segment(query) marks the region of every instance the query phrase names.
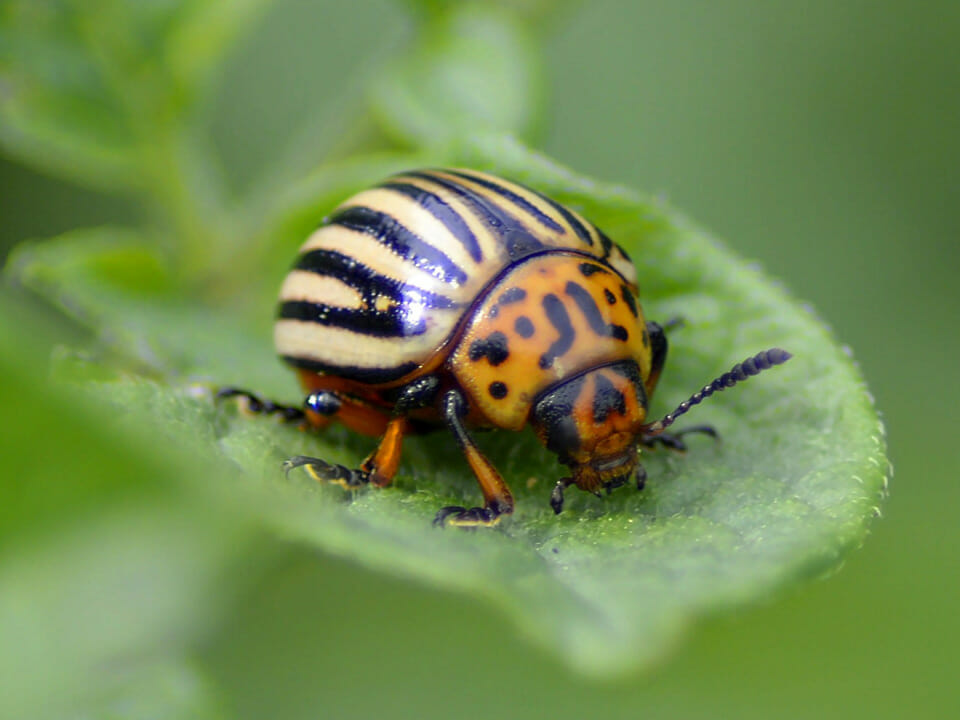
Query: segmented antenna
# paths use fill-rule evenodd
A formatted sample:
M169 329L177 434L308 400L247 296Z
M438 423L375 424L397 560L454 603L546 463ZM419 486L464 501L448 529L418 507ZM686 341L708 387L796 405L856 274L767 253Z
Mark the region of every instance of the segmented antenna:
M747 359L735 365L727 372L717 378L679 405L676 409L659 420L645 427L643 432L647 435L656 435L674 423L676 419L690 410L690 409L715 393L731 387L773 366L783 364L793 356L789 353L779 348L772 348Z

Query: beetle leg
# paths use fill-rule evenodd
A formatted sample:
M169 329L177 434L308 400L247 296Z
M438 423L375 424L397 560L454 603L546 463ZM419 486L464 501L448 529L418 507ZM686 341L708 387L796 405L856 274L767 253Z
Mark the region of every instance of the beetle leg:
M215 397L219 399L238 397L245 400L246 410L255 414L276 414L285 422L303 421L306 413L300 408L278 404L272 401L263 399L248 391L233 387L224 387L217 390Z
M439 381L435 376L425 376L414 381L403 389L395 404L393 415L385 422L386 416L379 409L364 405L349 396L329 390L320 390L310 394L305 401L305 406L309 412L321 418L336 418L351 428L368 432L382 427L382 436L377 447L356 470L351 469L316 458L301 456L292 457L283 464L287 472L297 467L302 467L317 481L336 483L347 489L355 489L369 482L383 488L391 483L398 469L401 455L403 437L410 429L406 414L413 410L428 406L436 397Z
M647 475L646 469L642 465L638 463L635 472L635 482L637 491L642 491L646 485Z
M361 465L361 471L366 473L370 482L379 487L385 487L391 483L398 469L401 455L403 437L409 429L408 420L403 416L394 416L388 424L385 432L376 449Z
M683 452L687 450L687 446L681 436L694 433L705 434L715 439L719 439L719 435L714 427L709 425L698 425L684 428L673 433L662 433L650 435L642 434L638 441L645 447L650 448L654 448L658 445L674 450Z
M412 381L403 388L395 403L394 410L395 415L405 415L411 411L429 406L435 401L440 384L439 378L435 375L427 375Z
M450 506L442 508L434 518L434 525L441 526L448 524L464 527L489 526L495 525L502 515L513 513L514 502L511 492L497 470L481 453L464 427L463 418L467 412L465 400L458 390L449 390L444 396L442 409L445 421L455 437L478 481L486 501L483 507L466 508L461 506Z
M575 482L569 476L558 481L551 494L550 500L550 504L556 514L560 514L562 511L564 503L564 490Z
M312 478L319 482L328 482L336 484L348 490L356 489L366 484L370 479L370 474L363 470L352 470L342 465L329 463L323 459L306 456L294 456L283 462L283 468L288 475L291 470L302 466Z

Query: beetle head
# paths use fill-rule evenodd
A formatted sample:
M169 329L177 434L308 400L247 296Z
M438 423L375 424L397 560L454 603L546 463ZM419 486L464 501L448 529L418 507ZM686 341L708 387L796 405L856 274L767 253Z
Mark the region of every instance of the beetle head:
M543 393L534 406L532 422L542 442L559 456L560 461L571 467L571 476L559 481L551 498L551 505L558 514L563 507L563 490L571 484L597 495L603 489L611 490L628 482L635 475L637 488L642 488L646 476L638 460L638 445L641 439L648 441L663 432L679 417L710 396L790 359L791 354L778 348L772 348L745 359L695 393L672 412L654 422L646 423L647 397L636 364L628 361L594 368L561 383Z
M544 392L534 405L532 419L535 430L546 447L557 454L560 461L572 468L569 483L592 493L620 486L629 480L638 467L637 442L646 417L647 400L639 370L632 360L598 367L563 382Z

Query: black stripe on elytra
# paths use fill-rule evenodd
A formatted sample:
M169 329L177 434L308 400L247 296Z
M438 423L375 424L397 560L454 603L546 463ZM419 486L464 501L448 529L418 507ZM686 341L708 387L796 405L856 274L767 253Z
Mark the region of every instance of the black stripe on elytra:
M602 231L598 228L596 228L604 251L603 257L607 257L610 255L613 244L612 240Z
M593 373L595 386L592 404L594 422L598 424L604 423L612 411L616 410L621 416L626 414L626 399L622 392L614 386L612 382L600 372Z
M457 241L461 243L475 262L480 262L482 258L482 253L478 240L466 223L461 215L449 205L438 195L428 190L413 184L398 181L384 183L380 187L399 193L411 199L429 212L447 228Z
M430 274L443 282L451 284L461 284L466 281L467 275L453 260L440 250L426 242L408 229L394 217L365 206L354 206L342 210L329 219L328 224L337 225L368 234L408 262Z
M526 188L551 206L559 213L575 232L579 239L587 245L592 247L594 244L593 237L585 225L564 205L537 191Z
M604 318L592 296L584 287L570 280L565 287L565 293L574 300L587 320L591 328L599 336L609 336L622 341L627 339L628 335L626 328L621 325L605 322Z
M277 319L290 319L313 323L324 326L341 328L361 335L381 337L398 338L421 335L426 331L426 324L422 313L409 313L401 306L394 305L388 311L379 311L368 308L352 309L305 301L288 301L281 303Z
M318 275L335 278L359 292L365 305L372 307L379 297L386 297L401 305L415 304L432 309L447 309L458 307L459 304L446 297L380 274L355 259L336 251L318 248L306 252L300 256L293 268Z
M367 368L329 363L309 358L285 355L281 358L291 366L319 373L334 375L348 379L371 384L390 382L398 379L410 373L418 367L417 363L411 362L392 367L374 368Z
M562 226L524 198L506 187L490 179L478 177L468 173L450 170L449 173L481 186L493 192L517 206L521 211L525 212L532 217L539 223L550 230L563 234L565 230Z
M542 300L542 305L550 322L561 336L551 344L546 353L542 354L539 360L539 366L543 369L551 368L556 358L566 353L572 346L576 334L562 300L552 293L544 296Z
M516 261L542 250L545 246L533 236L521 221L493 200L482 196L456 181L435 175L432 171L413 171L405 175L426 180L447 190L463 201L474 215L499 235L511 261Z

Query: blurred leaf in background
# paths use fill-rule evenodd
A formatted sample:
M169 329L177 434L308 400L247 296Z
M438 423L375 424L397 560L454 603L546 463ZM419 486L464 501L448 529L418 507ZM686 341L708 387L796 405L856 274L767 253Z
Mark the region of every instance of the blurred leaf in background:
M676 190L825 307L876 372L882 405L941 422L915 441L946 436L949 384L934 405L903 405L894 385L921 399L942 355L923 349L922 333L960 302L947 285L925 316L908 291L940 282L956 218L929 212L956 185L911 174L915 221L929 231L923 277L904 273L903 243L862 200L872 176L855 164L831 186L815 169L837 157L837 144L813 133L791 146L791 134L840 109L854 136L863 125L912 128L914 115L852 113L844 90L884 71L884 48L923 44L925 53L887 78L922 105L951 74L939 54L957 17L917 14L936 34L902 30L892 3L868 14L816 5L807 15L737 3L707 12L671 5L491 3L220 4L181 2L10 3L0 10L0 142L13 157L121 199L86 194L72 207L64 188L10 165L0 209L17 215L9 241L75 224L42 218L51 193L64 216L113 224L23 246L10 259L2 305L4 472L0 598L1 677L17 679L2 711L201 717L429 716L488 713L492 697L504 717L605 715L804 717L829 705L836 717L897 715L900 703L933 717L956 707L946 640L960 629L946 611L956 578L938 584L919 575L942 566L956 458L928 443L903 460L926 460L941 502L922 504L925 533L910 532L910 496L841 578L733 622L713 622L674 663L647 679L596 686L556 662L613 677L661 655L692 615L761 597L787 578L824 570L860 539L886 471L871 412L849 362L820 327L759 274L738 266L706 236L661 202L582 179L497 133L544 141L549 152L593 173ZM725 431L724 447L655 460L656 476L678 480L553 518L538 487L520 492L522 508L504 534L437 535L422 524L440 501L460 500L476 490L458 476L456 455L414 442L396 491L360 495L348 506L337 491L276 477L283 454L305 450L356 463L370 443L338 430L314 439L214 408L201 380L241 384L292 401L297 391L268 346L272 295L297 244L338 200L385 175L415 165L451 162L502 171L574 205L633 248L649 310L658 318L681 313L694 321L677 339L660 401L677 400L748 347L791 336L806 358L707 410ZM516 476L557 471L530 439L506 437L490 452ZM363 570L355 561L471 594L455 598ZM858 274L862 257L878 278L897 279L908 300L890 310L875 278ZM665 521L661 534L611 527L632 517ZM763 218L801 209L804 222L757 229ZM635 579L609 572L624 553L644 569ZM601 598L598 607L563 610L565 593ZM755 85L785 108L754 121L741 108L769 109ZM870 31L854 53L845 36L867 15ZM542 655L519 639L506 616L555 655ZM932 159L934 146L957 158L956 140L943 142L911 148ZM871 301L831 304L837 287ZM737 184L742 166L767 177L763 183ZM291 551L277 536L330 553ZM912 339L891 342L889 318ZM663 546L662 585L649 584ZM715 512L735 528L727 545ZM759 141L771 157L768 166L751 151ZM811 199L830 208L820 226ZM921 618L943 618L937 637ZM956 104L939 108L942 119L957 118ZM893 182L874 194L894 202ZM867 253L882 236L886 253Z

